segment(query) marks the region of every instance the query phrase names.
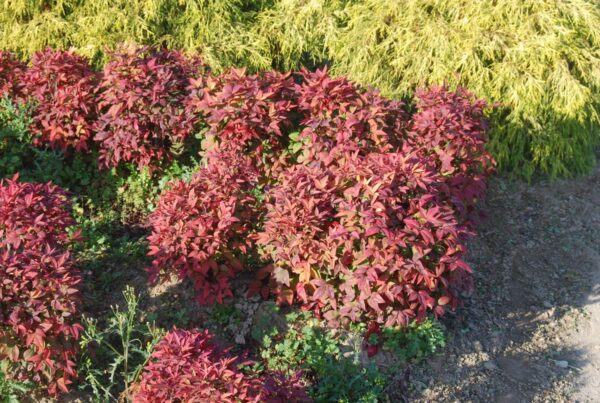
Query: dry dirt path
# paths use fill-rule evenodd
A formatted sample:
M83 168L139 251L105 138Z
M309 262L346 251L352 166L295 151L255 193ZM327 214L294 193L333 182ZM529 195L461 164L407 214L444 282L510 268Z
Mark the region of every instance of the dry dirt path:
M588 316L572 334L570 340L571 348L575 351L582 351L584 353L579 361L577 356L573 357L574 364L579 369L579 373L575 380L573 397L576 401L585 402L600 402L600 271L596 271L596 278L592 282L594 285L592 293L588 297L585 307Z
M409 400L423 402L441 401L480 402L600 402L600 167L594 173L585 178L528 184L500 179L493 180L485 207L488 217L480 226L477 238L470 242L468 258L476 273L476 293L466 300L465 307L443 320L449 331L448 347L434 359L411 368Z

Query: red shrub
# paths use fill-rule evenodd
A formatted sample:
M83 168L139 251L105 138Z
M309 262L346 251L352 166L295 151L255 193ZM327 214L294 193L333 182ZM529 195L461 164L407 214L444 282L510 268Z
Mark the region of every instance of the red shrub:
M362 153L391 151L399 146L407 124L407 115L402 102L388 100L378 95L375 91L362 89L344 78L330 78L326 70L318 70L313 73L302 71L303 83L297 86L299 110L305 115L300 125L305 126L300 136L308 146L312 155L341 146L359 151Z
M185 112L184 103L191 78L199 74L200 65L197 59L188 59L179 53L145 47L140 49L111 54L111 59L104 69L99 94L98 105L102 113L98 119L96 140L100 145L100 162L107 167L117 166L121 161L136 163L139 167L159 165L163 160L173 157L175 147L182 144L192 133L195 122L193 115Z
M294 100L294 84L289 74L283 74L275 72L268 72L263 75L246 75L245 70L233 69L217 77L209 77L203 92L194 92L188 100L189 110L203 115L210 128L206 136L217 144L208 146L218 146L230 148L253 157L258 167L265 163L268 167L274 163L282 149L285 130L291 127L291 116L296 107Z
M388 326L407 324L410 319L422 320L429 310L440 316L447 305L458 305L457 289L470 287L470 269L461 259L463 252L462 242L472 224L468 219L477 200L482 198L493 161L484 148L486 126L482 113L485 103L475 100L465 91L449 92L442 88L418 93L417 113L411 118L401 102L387 100L371 90L360 88L343 78L330 78L325 69L312 73L302 71L295 85L288 75L247 76L243 70L233 70L221 76L208 78L205 89L200 81L192 83L186 107L193 113L202 112L210 129L205 143L209 164L191 184L178 183L165 194L153 219L154 232L150 239L154 258L153 277L163 269L176 269L182 277L191 277L200 291L199 301L207 302L230 295L229 280L240 268L239 257L252 255L255 239L267 267L257 273L259 280L251 288L265 295L273 288L280 302L299 302L325 316L332 323L367 320ZM222 221L221 210L238 221ZM252 179L238 177L246 169L252 173ZM219 165L224 170L215 177L210 174ZM246 168L234 163L244 155ZM264 198L255 192L264 189L267 193ZM228 155L226 164L219 159Z
M54 395L60 391L67 391L67 386L75 375L75 355L77 351L76 341L82 328L75 321L81 296L76 288L81 281L78 271L73 268L73 262L66 248L71 238L64 231L74 222L68 214L68 204L63 191L50 184L17 183L16 179L0 182L0 361L6 359L12 362L11 377L20 380L27 379L47 386L49 394Z
M135 403L156 402L202 402L206 401L223 402L284 402L287 396L297 397L298 402L308 401L306 394L302 392L300 383L286 382L279 377L270 377L268 389L263 386L264 381L260 378L247 376L237 368L238 358L233 356L228 357L214 345L208 332L187 331L175 329L167 334L163 340L158 344L142 374L141 379L133 398ZM289 383L296 389L284 391Z
M447 304L457 306L456 288L469 287L470 269L461 259L463 249L459 241L462 231L455 218L453 209L438 201L440 176L431 169L429 162L409 155L389 153L365 156L347 155L343 164L314 163L309 166L294 166L283 175L281 184L270 191L265 228L258 239L267 259L272 260L271 278L280 302L291 303L296 300L313 309L334 324L340 321L375 321L389 326L406 324L411 319L423 320L428 309L441 316Z
M25 64L18 60L12 52L0 51L0 98L7 96L14 99L20 99L23 95L23 89L22 76L26 68Z
M436 168L445 177L451 199L460 214L464 217L474 209L475 205L485 195L487 177L492 173L495 162L492 157L485 149L487 124L484 118L485 101L473 99L473 95L462 88L452 92L443 87L434 87L429 90L420 90L416 91L418 112L412 118L411 129L407 134L407 143L411 149L419 149L423 155L430 155L437 161Z
M66 229L76 223L70 214L67 195L62 189L50 183L45 184L19 183L17 175L13 179L0 181L0 249L18 252L33 250L44 250L47 245L53 248L63 248L67 246L72 238L67 234Z
M96 76L85 59L70 52L47 50L35 53L31 60L31 66L24 74L25 91L36 103L31 130L36 137L34 142L38 145L47 145L52 148L66 150L71 147L78 151L87 150L92 133L92 127L96 112L96 102L94 94L96 83Z
M194 283L197 293L197 299L201 303L223 302L223 298L232 295L229 282L234 275L243 269L243 257L251 252L252 240L248 236L255 221L256 199L251 193L257 182L257 175L249 161L241 156L221 153L219 158L214 158L208 166L200 169L189 183L177 181L160 197L157 208L150 217L152 233L148 238L150 245L149 255L154 257L150 272L152 281L164 276L169 276L174 269L181 278L190 278Z

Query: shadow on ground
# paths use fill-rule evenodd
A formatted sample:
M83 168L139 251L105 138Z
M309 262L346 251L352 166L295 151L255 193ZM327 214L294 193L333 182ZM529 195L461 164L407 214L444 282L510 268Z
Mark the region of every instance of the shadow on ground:
M468 260L475 271L476 291L456 314L443 319L449 331L449 345L440 355L429 361L412 367L409 400L418 402L447 401L469 402L600 401L600 185L600 168L587 178L538 183L531 185L499 179L493 180L485 207L488 217L480 226L477 237L469 243Z

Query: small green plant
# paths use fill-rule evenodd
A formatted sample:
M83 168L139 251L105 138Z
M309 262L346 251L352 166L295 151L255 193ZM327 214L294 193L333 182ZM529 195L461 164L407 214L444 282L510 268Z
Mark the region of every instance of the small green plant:
M147 168L140 170L133 164L128 164L117 173L115 169L111 170L113 179L116 184L116 193L115 197L117 209L119 212L119 221L123 223L137 223L143 221L145 217L155 209L158 197L163 190L167 188L170 182L175 179L181 179L188 182L200 164L193 156L185 155L182 158L183 162L175 160L171 163L160 173L153 173Z
M251 335L253 339L260 342L265 347L279 332L279 330L271 318L278 313L280 309L274 302L270 301L263 305L263 311L258 314L254 319L253 325L251 329Z
M309 312L294 312L286 315L286 321L291 324L286 334L274 336L273 329L266 330L262 340L262 344L264 348L261 352L262 357L269 369L291 374L300 367L309 370L316 369L322 365L327 356L338 357L341 353L336 340L327 332L319 327L316 319L312 318Z
M115 280L123 274L122 268L124 264L133 265L139 265L144 264L146 257L146 243L142 233L129 230L121 224L115 211L105 206L97 208L89 198L80 197L75 200L73 211L78 226L82 231L83 241L77 245L75 251L82 268L91 271L98 276L100 288L108 291L113 285Z
M19 397L34 388L34 384L31 382L19 382L9 379L6 374L9 372L9 361L0 361L0 403L19 403L20 399Z
M385 328L383 331L383 348L397 354L402 360L420 360L434 353L439 349L444 347L446 343L446 338L443 330L439 322L430 318L418 324L414 322L405 328ZM369 344L377 345L377 340L369 340ZM376 336L376 334L372 334L371 337Z
M377 402L382 400L386 377L373 365L363 366L360 361L361 348L360 344L353 346L352 352L344 354L341 345L345 341L346 333L342 332L334 333L330 330L320 327L319 321L308 312L292 312L285 316L288 327L288 331L281 335L274 327L262 329L262 341L261 356L266 367L270 370L280 371L287 374L292 374L299 369L303 371L308 379L312 381L313 386L310 391L311 397L318 402ZM259 335L252 334L255 338Z
M138 308L139 298L132 287L127 286L124 292L126 307L123 311L117 306L112 306L112 314L101 327L98 321L90 318L84 318L85 329L81 339L81 347L84 352L80 367L88 385L92 390L96 398L102 401L116 401L122 392L126 399L130 394L130 388L138 379L154 348L165 332L153 323L142 323L140 319L141 313Z
M148 321L155 322L159 325L166 327L170 327L174 326L178 328L184 328L188 326L191 320L190 315L190 310L187 306L183 306L177 309L173 308L166 309L159 312L152 312L146 313L145 317Z
M26 155L31 152L32 148L30 147L31 139L28 129L31 119L29 115L29 107L26 105L16 105L6 96L0 99L0 177L9 177L22 169L25 163Z
M334 360L328 359L320 369L318 381L313 387L311 395L316 402L363 403L374 403L384 401L384 390L386 383L386 376L373 365L362 366L357 356Z
M212 307L211 314L211 319L218 324L222 326L225 326L232 322L235 323L239 323L241 320L241 315L237 308L233 305L220 304L216 304Z

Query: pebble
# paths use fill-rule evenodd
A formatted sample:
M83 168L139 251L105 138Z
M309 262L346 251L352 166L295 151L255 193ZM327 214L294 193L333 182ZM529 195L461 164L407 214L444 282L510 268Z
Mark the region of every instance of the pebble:
M497 368L497 366L491 361L486 361L483 365L485 369L489 370L493 370Z
M560 360L555 360L555 365L561 368L568 368L569 364L568 361Z
M543 301L543 306L547 308L551 308L553 307L552 303L551 303L548 301Z

